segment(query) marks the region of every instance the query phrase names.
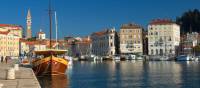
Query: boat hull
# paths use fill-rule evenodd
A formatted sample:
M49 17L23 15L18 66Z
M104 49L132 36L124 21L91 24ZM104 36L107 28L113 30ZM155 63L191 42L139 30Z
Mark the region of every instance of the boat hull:
M33 70L37 76L44 75L61 75L65 74L66 68L67 70L68 62L68 61L62 58L59 58L55 57L52 55L53 56L45 57L47 58L37 60L32 62L33 68Z
M176 61L189 61L190 59L190 57L186 55L181 55L177 57L176 56Z

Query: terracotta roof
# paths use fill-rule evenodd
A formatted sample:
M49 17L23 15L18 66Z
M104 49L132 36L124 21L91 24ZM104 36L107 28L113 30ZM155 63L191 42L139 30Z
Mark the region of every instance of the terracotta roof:
M0 27L7 27L11 25L8 24L0 24Z
M95 32L91 34L94 35L100 36L111 33L114 33L110 31L112 30L107 29L103 30L105 31Z
M22 39L21 37L20 42L23 42L28 45L46 45L46 42L44 41L37 41L39 40L35 41L28 41L24 39Z
M151 25L164 25L169 24L173 24L176 23L169 19L155 19L151 21L150 24Z
M18 25L10 24L0 24L0 27L10 27L10 29L14 30L18 30L22 29L22 26Z
M94 35L101 36L106 34L106 32L104 31L100 31L102 32L95 32L91 35Z
M46 45L46 43L44 42L33 41L31 42L26 42L26 44L35 45Z
M121 27L121 29L135 29L142 28L140 25L132 23L128 23L130 24L123 24Z

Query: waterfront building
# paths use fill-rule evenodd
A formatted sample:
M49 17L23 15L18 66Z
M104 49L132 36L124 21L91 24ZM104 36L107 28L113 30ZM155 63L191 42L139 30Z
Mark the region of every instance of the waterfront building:
M77 43L76 42L80 41L80 39L81 38L76 38L75 38L71 36L68 36L64 37L64 42L65 46L68 51L68 55L71 56L76 57L80 56L79 51L77 47ZM79 39L78 41L77 39L78 39Z
M32 22L31 19L32 21L31 14L30 10L29 8L26 20L27 25L26 34L27 32L26 37L27 38L32 38L32 33L31 26Z
M5 56L3 57L8 56L17 57L19 54L19 36L18 36L14 34L10 31L9 30L7 31L0 31L0 56Z
M198 38L199 34L196 32L190 32L192 33L187 33L186 36L185 40L186 38L185 42L189 43L190 46L193 47L197 46L199 41L198 42Z
M99 56L103 56L108 57L109 55L109 57L113 55L117 54L117 45L116 41L117 42L116 40L117 34L115 30L115 28L111 28L113 29L107 29L103 31L97 32L91 34L92 44L92 54Z
M90 37L88 36L89 37L85 37L81 39L81 40L76 42L76 46L78 50L78 52L80 53L80 57L81 56L91 55L92 53L91 54L92 48L92 43Z
M143 39L142 34L143 36L143 30L142 32L143 28L142 27L136 24L132 24L132 23L130 24L123 24L121 27L119 35L120 35L120 50L121 54L133 54L138 53L143 54Z
M12 34L19 37L20 38L22 38L22 33L23 29L22 26L13 24L0 24L0 31L5 32L9 31L9 34Z
M149 49L148 51L149 55L175 55L176 48L179 46L180 40L180 26L178 25L174 22L170 20L166 19L157 19L152 21L151 21L149 25L148 26L148 49Z
M23 55L33 55L34 51L45 50L47 49L47 44L45 43L48 43L44 40L45 41L35 40L32 41L24 39L20 39L20 54Z
M199 41L200 43L199 38L199 33L195 32L190 32L192 33L187 33L184 35L182 35L181 39L180 48L182 48L178 50L180 50L179 54L183 54L188 55L189 54L193 54L194 52L193 48L198 45L199 45Z

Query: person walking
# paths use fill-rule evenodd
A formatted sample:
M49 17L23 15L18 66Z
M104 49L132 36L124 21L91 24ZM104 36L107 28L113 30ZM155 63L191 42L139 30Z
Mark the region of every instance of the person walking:
M8 56L5 57L6 65L8 61Z
M3 63L3 56L1 56L1 63Z

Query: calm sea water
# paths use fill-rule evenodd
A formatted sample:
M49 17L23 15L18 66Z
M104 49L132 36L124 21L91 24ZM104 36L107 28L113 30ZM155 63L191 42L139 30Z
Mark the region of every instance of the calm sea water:
M126 61L116 62L112 61L102 62L88 62L86 61L80 62L76 61L78 62L74 62L72 67L68 68L68 69L65 76L49 77L39 77L40 82L42 86L42 88L200 88L200 62L186 62L156 61L152 62L134 61Z

